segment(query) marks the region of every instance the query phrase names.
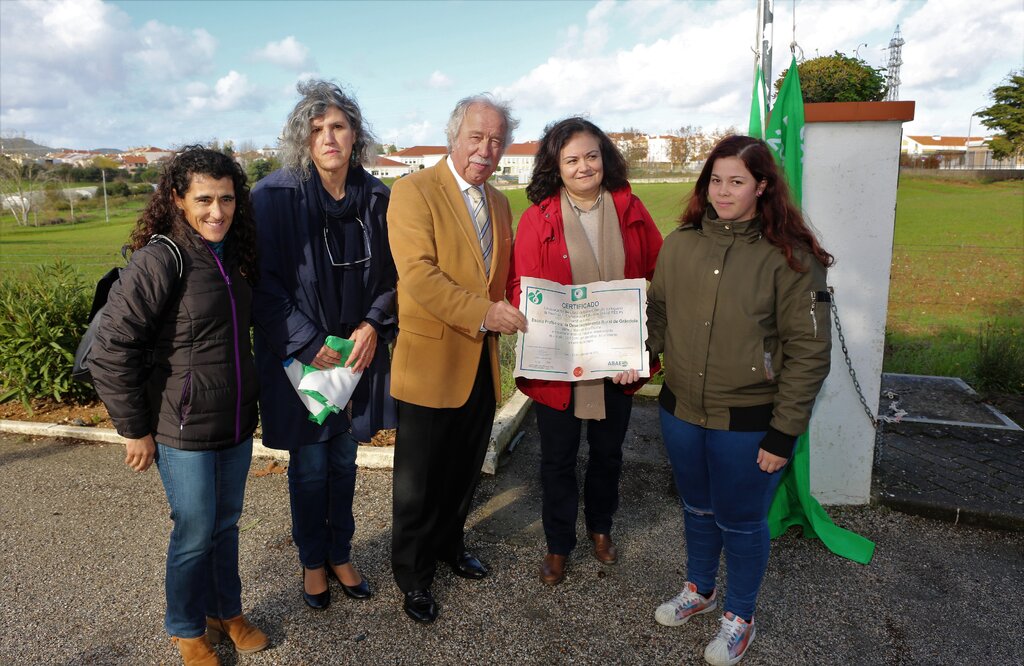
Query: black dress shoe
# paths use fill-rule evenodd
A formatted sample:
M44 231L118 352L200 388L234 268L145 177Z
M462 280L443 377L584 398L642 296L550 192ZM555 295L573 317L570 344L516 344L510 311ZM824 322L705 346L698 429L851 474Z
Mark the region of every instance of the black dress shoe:
M463 550L454 560L449 562L449 564L455 574L463 578L475 580L479 580L485 578L489 573L487 568L473 555Z
M323 610L329 607L331 600L329 586L324 592L317 594L310 594L305 591L305 566L301 570L303 590L303 598L306 604L311 608L317 610Z
M329 578L333 578L341 585L346 596L353 599L368 599L372 597L372 593L365 578L364 578L357 584L353 586L346 585L335 572L332 566L327 566L327 573Z
M439 611L438 607L429 589L420 589L404 593L404 601L403 606L404 610L408 616L417 622L422 623L431 623L435 621L438 615Z

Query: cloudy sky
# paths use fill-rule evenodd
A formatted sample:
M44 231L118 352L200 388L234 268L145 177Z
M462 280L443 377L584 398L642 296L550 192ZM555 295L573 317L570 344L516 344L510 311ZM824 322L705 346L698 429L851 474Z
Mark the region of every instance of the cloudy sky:
M0 131L56 147L119 148L148 144L169 147L213 139L273 145L286 115L296 101L295 82L313 76L336 79L356 95L377 136L400 145L442 144L445 119L457 98L489 90L511 100L522 123L516 140L535 139L550 120L581 112L610 132L629 126L660 134L685 125L746 128L752 82L756 0L511 1L471 2L276 2L44 0L0 0ZM898 23L904 38L900 99L917 101L915 120L905 126L909 134L966 135L972 112L988 103L988 91L1024 63L1024 0L796 0L795 40L805 56L856 52L871 66L885 66L889 39ZM773 80L789 63L789 46L793 39L793 0L776 0Z

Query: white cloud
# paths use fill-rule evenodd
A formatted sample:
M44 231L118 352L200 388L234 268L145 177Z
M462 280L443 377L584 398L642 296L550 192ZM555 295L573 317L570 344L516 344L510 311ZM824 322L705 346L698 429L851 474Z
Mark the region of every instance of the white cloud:
M310 68L316 68L315 64L310 57L308 48L293 36L289 35L280 41L267 43L263 48L253 53L255 59L265 61L289 69L299 71Z
M247 76L231 69L228 74L218 79L212 89L195 83L189 85L189 89L193 93L187 96L187 109L193 112L216 111L227 111L249 107L262 108L263 100L257 88L249 81Z
M383 138L385 143L392 143L399 146L428 145L433 143L433 137L438 129L428 120L423 120L410 123L400 128L394 128L387 130L382 133Z
M131 60L138 69L141 77L159 81L174 81L208 72L216 52L216 41L210 33L200 28L187 32L175 26L169 26L156 21L147 21L138 32L139 49L131 54Z
M428 79L427 86L432 89L441 90L445 90L451 88L453 83L450 77L438 70L435 70Z

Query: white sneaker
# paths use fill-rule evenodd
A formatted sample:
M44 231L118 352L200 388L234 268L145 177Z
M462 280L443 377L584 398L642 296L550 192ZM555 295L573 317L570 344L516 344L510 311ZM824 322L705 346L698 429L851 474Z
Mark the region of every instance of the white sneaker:
M699 594L695 585L687 580L682 591L674 597L657 608L655 614L656 621L660 624L671 627L683 625L693 616L712 611L717 607L717 591L712 592L710 597L706 598Z
M732 666L740 661L753 641L756 634L753 618L749 623L730 612L726 612L720 620L721 624L718 635L708 644L704 652L704 660L713 666Z

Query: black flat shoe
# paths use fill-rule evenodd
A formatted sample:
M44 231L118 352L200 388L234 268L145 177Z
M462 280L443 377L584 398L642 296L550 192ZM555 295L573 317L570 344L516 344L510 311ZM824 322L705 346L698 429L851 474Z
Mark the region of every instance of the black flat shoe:
M304 602L311 608L317 610L323 610L329 607L331 599L329 586L324 592L317 594L310 594L306 592L304 583L305 577L305 566L301 570L303 591L302 591ZM331 569L328 567L328 571Z
M453 561L447 562L454 573L463 578L474 580L479 580L485 578L489 572L487 568L482 564L478 558L464 550Z
M426 624L434 622L438 616L439 610L437 605L429 589L422 589L404 593L404 599L403 608L405 612L409 617L417 622Z
M353 586L346 585L335 572L332 566L327 566L327 571L328 577L333 579L341 585L346 596L350 598L360 600L372 598L372 593L365 577L357 584Z

